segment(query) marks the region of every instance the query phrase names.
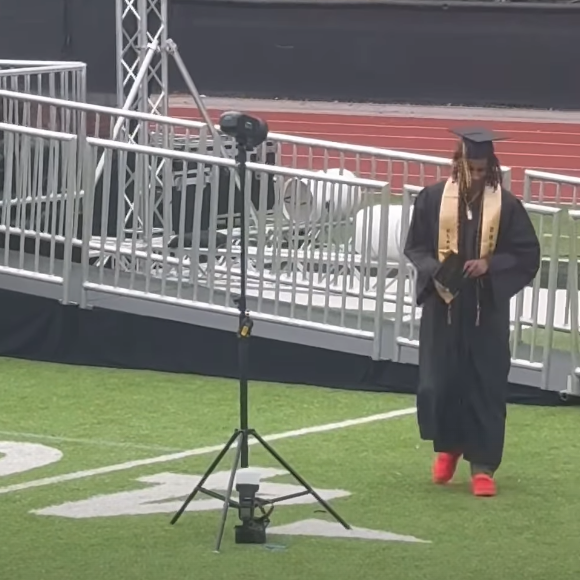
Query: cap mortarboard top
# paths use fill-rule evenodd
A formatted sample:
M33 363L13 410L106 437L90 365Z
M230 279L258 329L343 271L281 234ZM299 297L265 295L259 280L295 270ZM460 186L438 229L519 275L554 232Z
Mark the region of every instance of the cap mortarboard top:
M507 137L497 134L490 130L483 128L474 127L472 128L466 128L452 129L451 132L460 137L465 144L466 152L467 157L473 159L484 158L494 151L493 141L506 140Z

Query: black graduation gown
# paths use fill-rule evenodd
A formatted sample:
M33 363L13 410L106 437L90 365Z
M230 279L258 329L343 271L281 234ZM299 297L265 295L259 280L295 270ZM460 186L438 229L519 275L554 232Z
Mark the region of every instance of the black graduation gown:
M475 465L484 466L494 471L499 467L503 455L506 411L506 396L511 360L509 343L510 331L510 299L534 279L540 265L540 245L530 218L521 202L507 190L502 189L502 207L496 249L490 261L488 274L477 280L466 278L459 293L449 308L437 293L432 278L439 265L437 258L439 213L445 181L423 189L417 197L404 252L417 269L416 301L422 308L420 327L419 373L420 377L417 396L418 421L421 439L433 441L435 452L461 451L465 459ZM472 206L473 220L467 220L464 205L460 201L458 242L460 255L466 260L478 258L478 231L481 201ZM480 305L479 324L476 324L478 300Z

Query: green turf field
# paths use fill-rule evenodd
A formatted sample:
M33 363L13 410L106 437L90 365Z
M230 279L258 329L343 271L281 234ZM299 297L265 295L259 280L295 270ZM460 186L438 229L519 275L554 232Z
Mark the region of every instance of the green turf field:
M578 409L510 407L506 460L498 479L501 494L491 500L471 497L465 465L454 484L444 489L429 484L431 456L429 445L418 441L412 397L327 390L313 387L251 384L251 423L264 435L281 434L273 445L313 486L330 494L332 504L353 526L415 538L418 542L316 536L321 526L336 536L331 519L315 504L281 505L273 512L268 546L237 546L233 541L234 511L230 512L221 554L212 552L219 523L219 504L203 495L173 528L169 520L216 452L181 453L224 443L237 421L237 384L233 381L151 373L77 368L0 359L1 386L0 427L0 554L1 578L9 580L159 580L172 579L339 580L392 578L397 580L572 579L579 578L578 540L580 533ZM264 491L280 496L280 485L295 482L275 473L263 480ZM251 460L254 467L278 467L262 450L252 446ZM276 534L276 528L292 525L307 535ZM410 408L406 415L389 418L388 412ZM371 416L373 421L343 423ZM331 424L317 433L313 427ZM230 469L230 456L221 471ZM309 520L321 520L317 528Z

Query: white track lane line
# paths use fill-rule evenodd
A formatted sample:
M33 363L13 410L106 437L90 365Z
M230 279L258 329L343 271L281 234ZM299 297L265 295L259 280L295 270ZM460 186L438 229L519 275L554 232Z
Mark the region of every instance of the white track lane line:
M137 460L113 465L30 481L18 484L11 485L0 488L0 494L3 494L75 480L86 478L98 475L113 473L138 467L178 460L190 457L220 452L224 444L220 444L146 459ZM271 441L292 438L309 434L326 432L395 418L413 414L417 411L414 407L365 417L299 429L265 436L264 440ZM256 444L256 439L249 440L249 445Z

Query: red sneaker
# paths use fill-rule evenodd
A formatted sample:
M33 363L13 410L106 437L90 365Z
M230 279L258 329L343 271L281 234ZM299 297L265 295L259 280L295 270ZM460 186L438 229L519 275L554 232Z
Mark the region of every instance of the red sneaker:
M439 453L434 463L432 472L434 484L444 484L449 482L453 477L459 460L461 456L461 453L457 454L445 453Z
M492 497L496 495L497 491L495 482L493 478L486 474L477 474L472 477L472 491L475 496L482 497Z

